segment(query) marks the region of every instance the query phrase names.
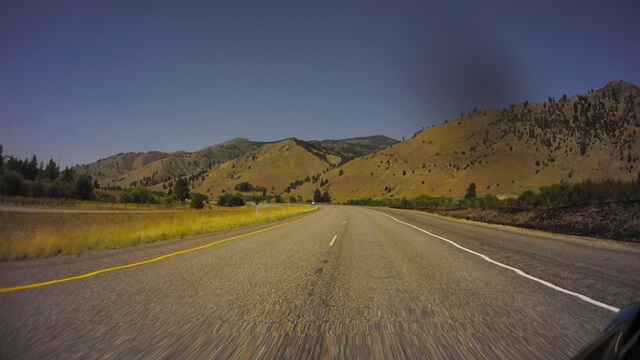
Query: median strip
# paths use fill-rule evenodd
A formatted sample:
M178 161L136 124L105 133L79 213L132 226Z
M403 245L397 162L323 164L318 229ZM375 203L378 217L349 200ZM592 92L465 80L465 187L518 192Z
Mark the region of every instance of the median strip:
M150 259L134 263L117 266L103 269L75 276L36 283L11 287L0 288L0 293L6 293L29 289L47 286L61 283L83 279L105 273L144 265L160 261L171 257L196 251L211 247L218 244L254 235L288 225L299 222L315 214L311 214L296 220L281 224L276 225L263 229L244 234L239 235L224 239L219 240L200 246L167 254Z

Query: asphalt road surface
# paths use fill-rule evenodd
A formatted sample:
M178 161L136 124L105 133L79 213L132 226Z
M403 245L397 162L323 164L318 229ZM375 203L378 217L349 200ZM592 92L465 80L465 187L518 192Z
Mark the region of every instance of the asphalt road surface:
M557 359L568 358L601 332L614 315L612 310L640 300L640 248L636 246L474 224L407 211L324 205L320 211L292 223L155 262L52 285L0 294L0 359L172 358L312 358ZM141 247L0 264L0 288L5 288L63 278L144 260L274 226L269 224L180 240L172 240Z

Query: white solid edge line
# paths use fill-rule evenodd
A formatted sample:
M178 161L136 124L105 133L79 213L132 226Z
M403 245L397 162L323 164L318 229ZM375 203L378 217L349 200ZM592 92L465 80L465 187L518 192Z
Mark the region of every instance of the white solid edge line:
M373 210L394 220L395 221L413 228L434 237L445 241L459 248L472 254L476 255L489 262L502 267L513 271L519 275L542 284L555 290L566 294L574 296L584 301L611 311L617 313L620 309L603 303L583 295L560 287L554 284L528 274L521 270L504 264L491 259L485 255L466 248L457 244L455 242L445 238L431 233L416 226L399 220L387 214Z
M331 241L329 245L330 246L332 246L337 238L337 235L335 235Z

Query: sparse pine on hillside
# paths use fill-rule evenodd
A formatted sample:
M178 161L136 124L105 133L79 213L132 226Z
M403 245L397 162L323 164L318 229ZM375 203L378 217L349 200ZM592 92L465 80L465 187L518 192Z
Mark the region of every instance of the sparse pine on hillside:
M473 182L471 182L468 187L466 193L464 197L466 199L471 199L476 198L476 184Z
M515 195L528 189L536 191L541 185L563 181L581 182L591 178L596 182L607 178L624 181L634 178L640 162L640 88L630 83L612 82L600 90L574 97L549 98L548 102L513 105L503 110L481 109L446 124L421 130L408 140L371 155L358 158L322 175L322 186L331 186L333 198L343 202L354 197L363 198L417 196L422 193L437 196L441 195L464 197L470 181L489 195ZM293 191L294 195L311 196L316 186L304 185Z

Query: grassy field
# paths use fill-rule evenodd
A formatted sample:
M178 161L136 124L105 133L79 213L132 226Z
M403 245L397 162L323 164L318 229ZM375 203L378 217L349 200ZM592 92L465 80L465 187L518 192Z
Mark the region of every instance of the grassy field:
M0 205L9 206L15 206L50 209L89 210L170 210L189 209L189 204L146 204L124 203L114 203L94 201L87 201L74 199L60 198L55 199L51 198L40 198L20 197L0 196Z
M99 250L125 247L167 239L220 231L247 225L270 222L313 211L318 208L307 206L284 205L262 208L257 215L255 207L229 208L215 207L211 210L134 213L29 213L0 212L0 261L13 260L54 256L58 254L77 254L90 250Z

